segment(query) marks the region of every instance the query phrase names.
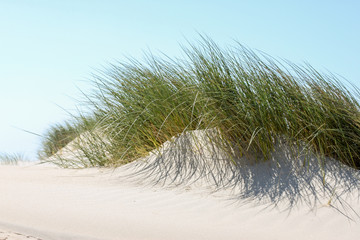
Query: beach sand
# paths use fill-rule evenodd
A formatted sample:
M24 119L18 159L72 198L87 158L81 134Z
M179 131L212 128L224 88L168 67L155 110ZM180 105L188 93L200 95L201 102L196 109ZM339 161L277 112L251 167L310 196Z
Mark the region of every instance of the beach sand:
M41 240L41 239L34 237L26 235L20 234L21 233L16 233L9 231L1 231L0 229L0 240L26 240L24 239L31 240Z
M134 171L135 167L130 165L114 169L91 168L78 170L72 169L62 169L49 165L26 164L18 166L0 166L0 228L8 231L0 231L0 239L40 239L44 240L83 239L182 239L303 239L357 239L360 233L360 207L358 193L350 190L343 194L341 203L327 197L318 199L314 205L300 198L294 203L290 203L291 197L277 201L271 200L260 201L253 196L238 195L233 188L215 189L200 182L174 185L154 184L154 182L139 176L131 178L123 177ZM142 181L135 181L136 177Z

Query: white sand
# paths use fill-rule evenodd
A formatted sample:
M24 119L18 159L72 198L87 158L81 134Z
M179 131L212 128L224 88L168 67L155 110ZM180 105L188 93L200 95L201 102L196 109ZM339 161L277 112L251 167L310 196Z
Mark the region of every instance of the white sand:
M355 218L351 213L352 220L345 216L346 212L339 210L324 201L311 210L308 205L298 205L287 210L286 203L281 202L279 208L272 204L266 204L256 205L256 200L237 198L228 190L220 191L210 194L208 190L197 186L191 187L165 188L158 186L145 186L122 181L119 177L119 169L115 172L98 169L75 170L57 169L52 167L36 166L0 166L0 229L7 229L43 239L186 239L357 239L360 233L359 217ZM347 204L359 213L360 205L356 195L347 199Z
M0 230L0 240L26 240L24 239L31 240L41 240L41 239L27 235L22 234L14 232L2 230Z
M178 156L173 152L164 151L160 158L152 155L148 158L149 164L133 163L114 170L97 168L77 170L71 169L61 169L47 165L0 166L0 239L4 239L1 229L45 240L88 239L207 239L248 239L358 239L360 232L359 172L347 168L335 169L333 162L326 167L325 174L328 184L324 187L321 183L321 171L311 164L306 172L300 170L293 164L287 164L284 151L277 152L271 161L235 169L221 176L223 169L220 163L207 170L204 165L194 163L197 155L192 152L191 161L181 148L181 158L172 158L170 166L164 159L169 160L170 156ZM189 164L183 164L185 158ZM144 167L148 168L139 173Z

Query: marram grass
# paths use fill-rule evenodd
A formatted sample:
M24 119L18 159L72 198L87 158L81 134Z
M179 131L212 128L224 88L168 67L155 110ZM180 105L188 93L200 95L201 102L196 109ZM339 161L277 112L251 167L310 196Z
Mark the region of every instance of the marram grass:
M50 127L45 134L45 136L43 139L41 149L38 154L40 159L52 156L62 148L64 147L73 140L77 135L76 127L72 124L70 122L66 122L62 124L57 124Z
M198 44L184 49L185 59L177 59L161 58L150 55L142 62L132 59L127 62L113 64L98 74L93 83L96 90L85 97L89 100L89 107L97 117L91 128L78 124L74 125L78 133L85 132L99 133L107 139L105 149L94 142L94 148L82 148L83 153L91 156L91 161L83 166L114 166L130 162L147 154L175 136L190 130L217 128L226 146L236 147L240 153L258 152L261 160L266 160L274 149L276 139L280 136L286 138L292 146L305 145L308 150L317 153L320 158L330 157L356 168L360 168L360 112L358 100L359 92L356 87L346 88L336 76L319 72L309 65L297 65L290 62L277 60L264 54L259 54L239 44L233 47L225 49L221 48L208 38L203 38ZM70 126L55 126L55 129L62 129L59 134L53 129L45 136L42 151L47 156L52 155L70 139L75 139ZM68 166L70 159L60 161L62 165ZM61 138L53 137L60 134ZM100 161L96 156L102 156ZM89 149L95 153L89 153Z

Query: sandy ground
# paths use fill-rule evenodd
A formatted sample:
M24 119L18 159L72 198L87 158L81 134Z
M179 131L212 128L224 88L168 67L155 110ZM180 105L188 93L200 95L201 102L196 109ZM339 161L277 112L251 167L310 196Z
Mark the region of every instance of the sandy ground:
M15 233L10 231L1 231L0 229L0 240L25 240L23 239L32 240L42 240L40 239L35 237L24 235L19 233Z
M233 188L215 189L200 182L175 186L156 184L143 177L141 181L127 180L126 175L133 171L133 167L129 166L115 170L94 168L81 170L61 169L51 166L29 164L25 166L0 166L0 239L39 239L46 240L139 239L247 239L357 239L360 234L360 210L359 193L350 190L343 194L340 201L330 196L325 196L310 204L305 198L285 198L279 201L271 200L258 201L259 195L246 196L237 194Z

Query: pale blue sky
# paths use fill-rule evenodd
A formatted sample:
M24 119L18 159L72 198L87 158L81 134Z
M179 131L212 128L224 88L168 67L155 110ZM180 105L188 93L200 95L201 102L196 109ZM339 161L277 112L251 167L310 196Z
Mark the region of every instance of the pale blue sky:
M39 146L39 138L16 129L20 128L41 134L53 123L60 122L67 118L66 114L58 105L68 110L74 109L76 104L74 99L82 97L76 87L86 90L89 86L86 82L95 70L128 56L140 58L143 50L149 49L153 52L161 51L170 56L178 56L180 52L179 44L186 44L186 39L192 41L199 39L197 32L208 35L222 46L231 45L236 40L245 45L268 53L273 56L285 58L298 63L306 60L319 70L329 70L344 77L360 88L360 1L354 0L333 1L329 0L277 1L261 1L251 0L245 1L217 0L148 1L74 0L0 0L0 140L0 153L23 153L33 159Z

